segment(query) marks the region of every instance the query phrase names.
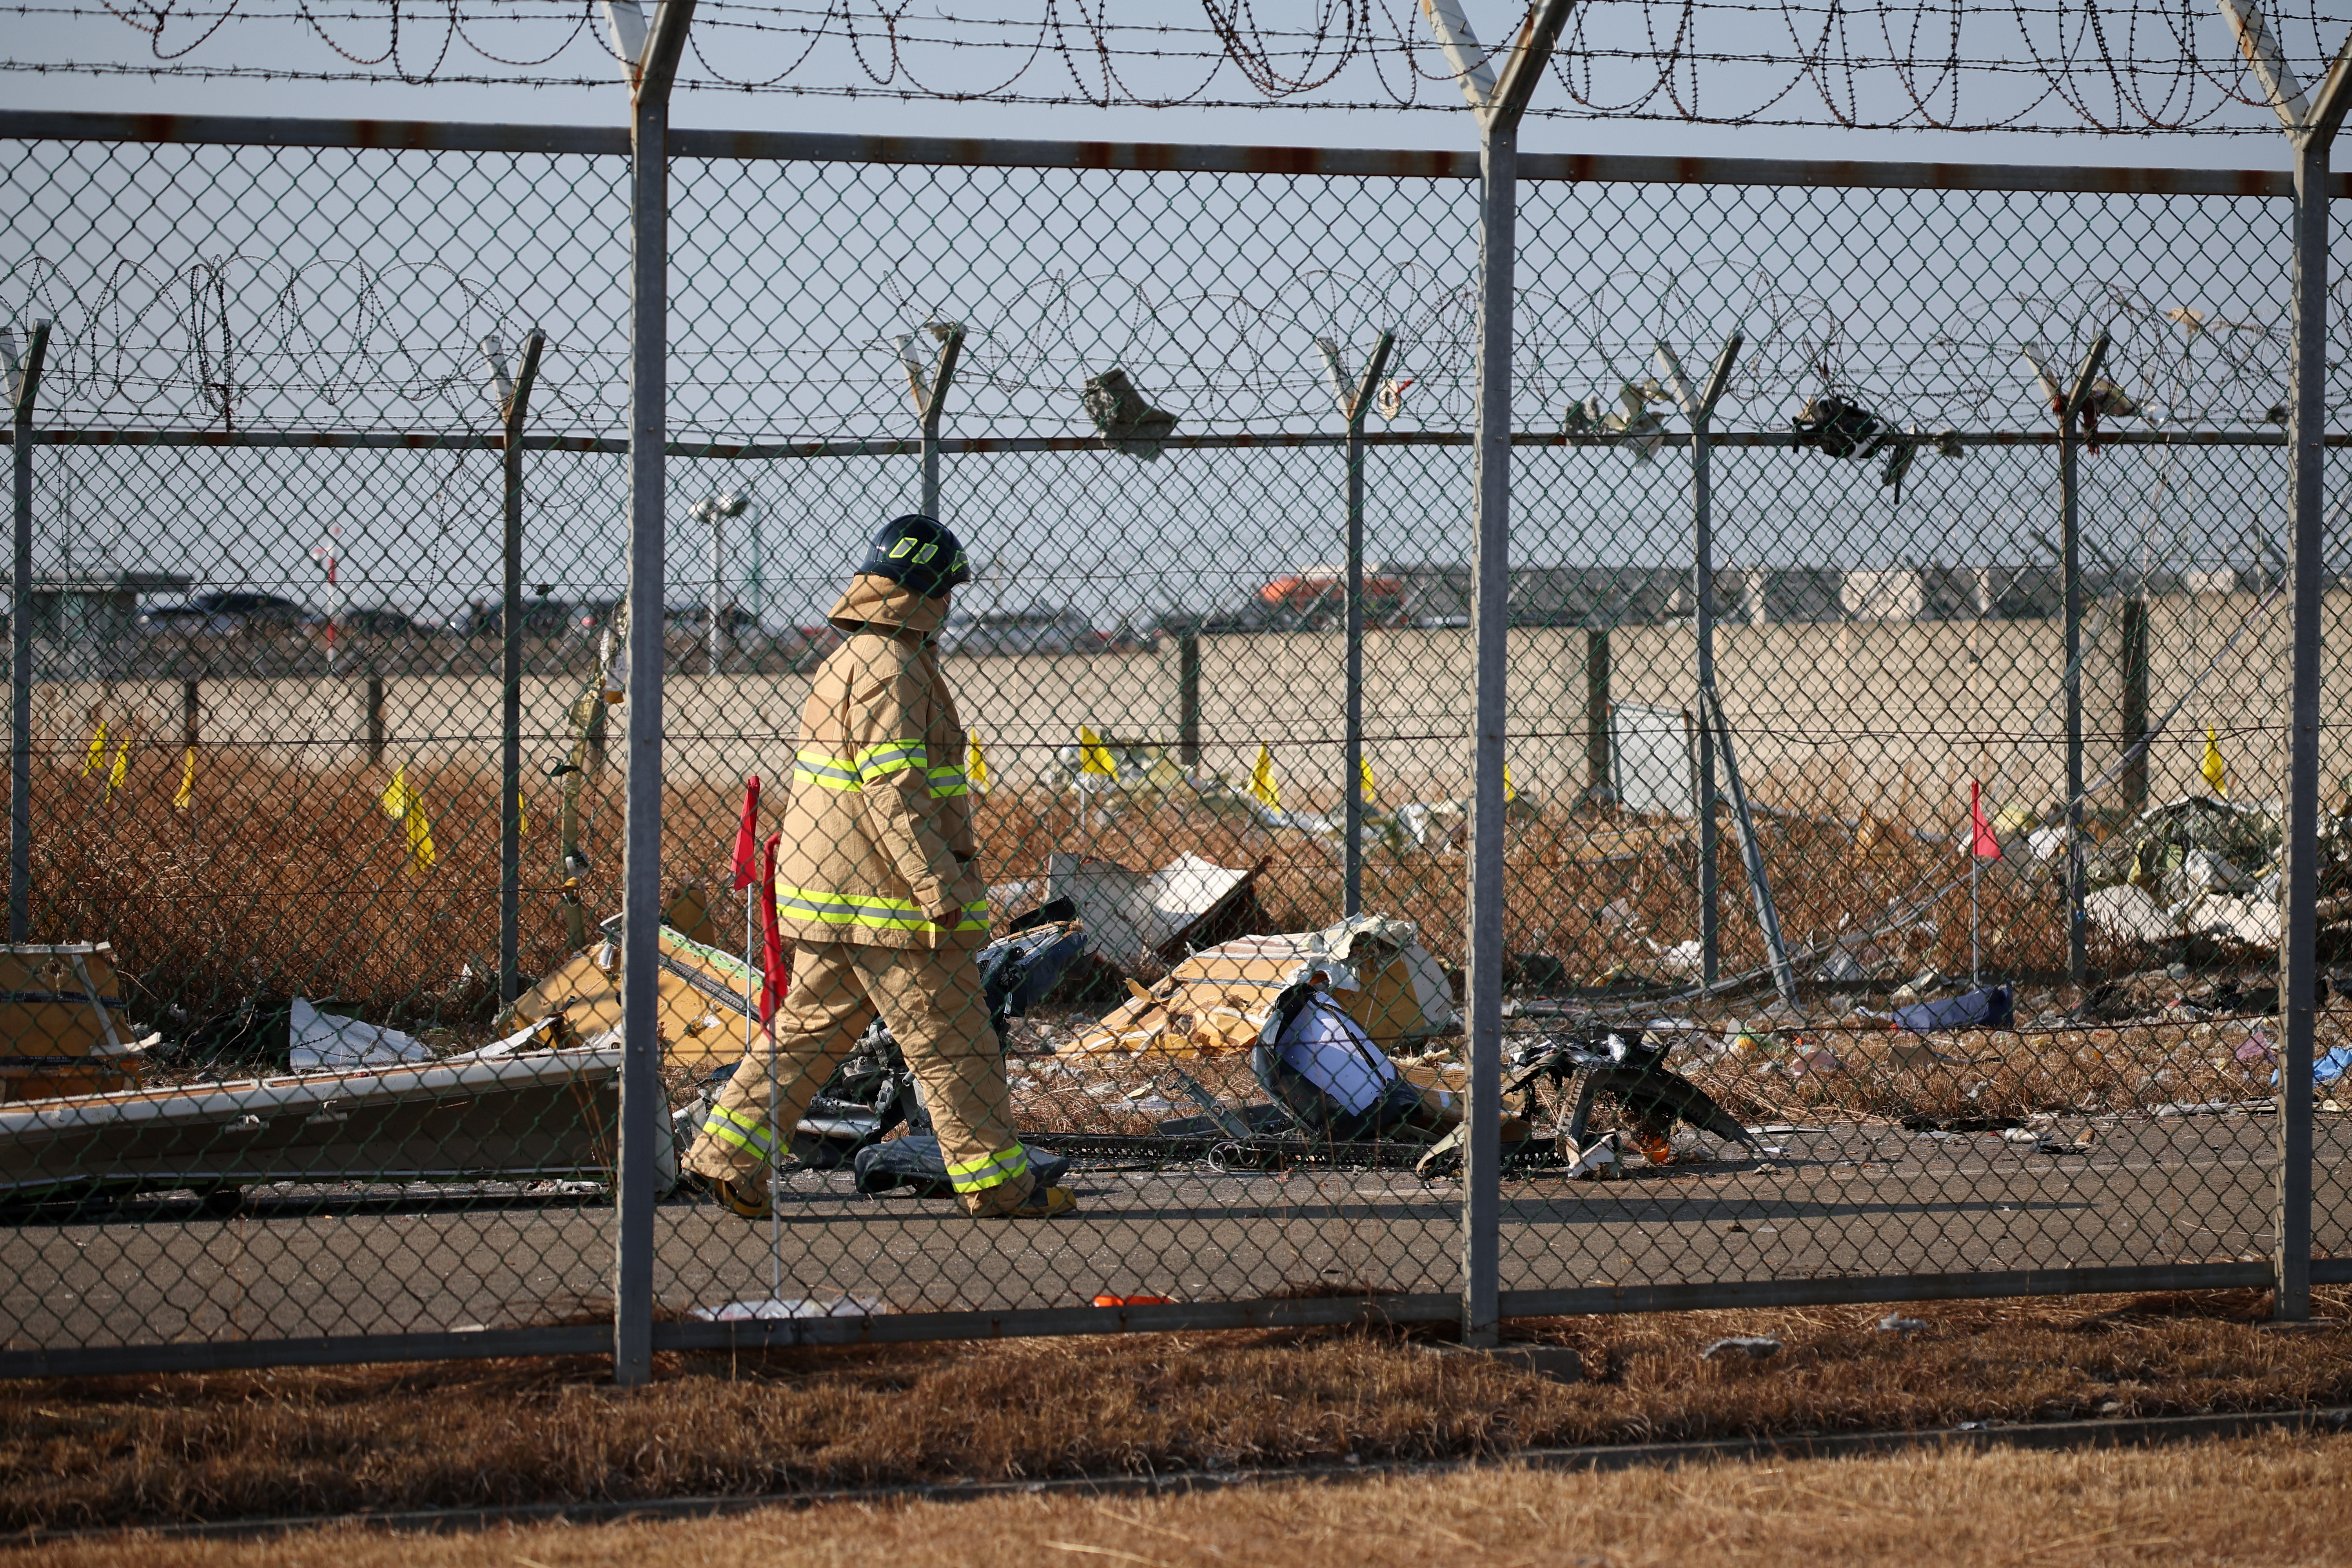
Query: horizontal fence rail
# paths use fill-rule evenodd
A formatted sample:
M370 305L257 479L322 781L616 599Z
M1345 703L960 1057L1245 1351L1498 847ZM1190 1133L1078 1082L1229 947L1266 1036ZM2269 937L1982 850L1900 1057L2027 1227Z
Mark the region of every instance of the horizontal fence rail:
M363 450L505 450L503 437L470 433L296 431L203 431L116 429L51 429L34 432L33 443L51 446L270 447ZM665 443L665 455L679 458L751 460L833 458L918 456L925 449L922 441L904 439L758 444L682 440ZM1347 447L1351 437L1327 432L1276 432L1167 437L1160 444L1169 450L1206 450ZM933 447L945 456L1111 450L1100 437L941 437ZM2127 447L2284 447L2284 434L2225 431L2121 431L2105 437L2108 444ZM2057 447L2062 438L2056 432L1950 431L1937 437L1963 447ZM1458 447L1471 444L1467 432L1367 432L1355 440L1363 447ZM1622 437L1519 432L1511 437L1514 447L1625 449L1630 444ZM551 437L526 437L517 445L523 451L626 453L625 440ZM1790 432L1768 431L1709 432L1708 444L1720 447L1796 447ZM1690 434L1667 432L1654 439L1660 448L1689 448ZM2352 436L2331 436L2326 445L2352 445ZM13 432L5 432L0 446L13 444Z
M1475 153L1458 152L865 136L818 133L677 130L668 137L672 156L692 159L1178 173L1472 181L1479 177ZM2005 191L2147 195L2290 196L2290 178L2282 172L2053 165L1747 159L1592 154L1525 154L1517 164L1520 180L1928 191ZM621 128L0 110L0 137L28 140L86 140L117 143L241 145L393 151L627 156L629 135ZM2352 194L2352 176L2339 176L2336 195Z

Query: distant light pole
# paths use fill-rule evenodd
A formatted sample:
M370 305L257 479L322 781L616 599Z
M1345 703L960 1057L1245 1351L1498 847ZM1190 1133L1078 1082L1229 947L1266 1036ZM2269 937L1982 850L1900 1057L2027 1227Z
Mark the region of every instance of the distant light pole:
M751 505L751 498L740 490L730 489L718 492L695 504L688 515L709 524L710 534L706 634L708 672L715 675L720 670L723 649L722 606L724 586L723 519L742 516Z
M336 640L341 608L339 575L341 527L331 527L329 542L311 550L311 557L323 565L329 590L330 605L325 632L325 639L328 673L331 676L336 670Z
M761 510L755 501L746 510L751 561L747 577L749 613L755 634L764 637L765 621L764 587L764 545L761 527Z

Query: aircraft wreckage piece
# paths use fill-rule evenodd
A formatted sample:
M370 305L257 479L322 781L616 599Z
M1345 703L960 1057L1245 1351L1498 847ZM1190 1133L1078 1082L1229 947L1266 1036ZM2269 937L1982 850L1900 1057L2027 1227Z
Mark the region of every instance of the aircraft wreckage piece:
M190 1188L201 1193L268 1183L360 1183L608 1177L613 1162L621 1047L614 1041L578 1048L474 1056L365 1070L284 1076L16 1103L0 1109L0 1194L24 1199Z

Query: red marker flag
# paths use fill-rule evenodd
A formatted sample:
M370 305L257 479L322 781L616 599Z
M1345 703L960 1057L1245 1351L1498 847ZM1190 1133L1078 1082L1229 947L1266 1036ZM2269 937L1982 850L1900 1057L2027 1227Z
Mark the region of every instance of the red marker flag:
M1998 838L1991 829L1984 812L1980 783L1972 780L1970 793L1971 831L1972 835L1971 854L1974 858L2002 858L2002 853Z
M761 906L762 932L762 987L760 1018L763 1025L768 1023L789 990L789 978L785 964L774 894L776 858L781 838L781 832L772 835L763 845Z
M753 774L747 781L740 821L732 851L732 889L740 891L751 886L756 877L757 813L761 784L759 777Z

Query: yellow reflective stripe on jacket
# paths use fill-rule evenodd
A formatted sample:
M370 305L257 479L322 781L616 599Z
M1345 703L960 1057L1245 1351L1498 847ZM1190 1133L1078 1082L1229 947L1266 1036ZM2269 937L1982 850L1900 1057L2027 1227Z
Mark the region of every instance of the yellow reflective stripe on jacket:
M1028 1168L1025 1146L1016 1142L1007 1148L975 1161L948 1164L946 1168L954 1190L961 1194L986 1190L1027 1173Z
M772 1140L764 1121L714 1106L702 1129L705 1135L733 1145L763 1160L770 1158Z
M861 787L855 766L823 750L804 750L797 752L795 761L795 782L807 781L836 791L856 792Z
M963 770L961 766L934 767L928 770L929 791L932 798L945 798L968 795L970 786Z
M855 895L779 885L776 890L778 912L782 918L811 920L826 924L883 930L926 930L935 926L913 900ZM964 916L955 930L986 930L987 905L984 899L964 906Z
M886 742L857 752L853 764L861 781L873 781L907 769L924 770L928 767L927 748L921 738L908 738Z

